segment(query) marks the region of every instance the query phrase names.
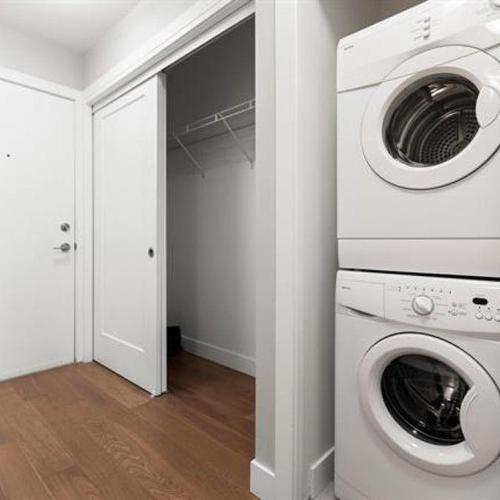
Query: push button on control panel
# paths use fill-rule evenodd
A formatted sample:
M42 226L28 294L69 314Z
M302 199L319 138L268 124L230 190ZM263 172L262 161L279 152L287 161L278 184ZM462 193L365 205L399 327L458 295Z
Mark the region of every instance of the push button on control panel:
M424 18L420 18L416 20L416 26L413 31L414 35L414 41L428 40L431 35L431 26L432 26L431 22L432 20L430 16Z
M421 278L416 278L388 283L385 288L384 314L387 319L404 322L409 325L416 325L456 331L500 332L500 284L494 283L478 283L473 281L459 280L448 283L441 279Z
M491 305L489 304L489 300L485 296L473 297L472 302L475 306L479 306L475 315L476 319L481 320L483 319L489 322L494 319L494 314L491 309ZM498 312L495 317L495 321L498 315L500 321L500 315Z

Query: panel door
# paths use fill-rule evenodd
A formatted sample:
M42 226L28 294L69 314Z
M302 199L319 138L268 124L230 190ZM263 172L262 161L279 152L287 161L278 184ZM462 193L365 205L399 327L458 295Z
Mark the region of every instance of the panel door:
M154 395L160 394L165 387L165 362L162 355L162 329L165 296L162 274L165 226L165 211L164 207L166 142L165 135L165 89L163 75L157 75L98 111L94 116L95 168L95 292L94 359Z
M73 101L0 80L0 225L3 237L0 247L0 380L44 369L74 361L74 224L75 110Z

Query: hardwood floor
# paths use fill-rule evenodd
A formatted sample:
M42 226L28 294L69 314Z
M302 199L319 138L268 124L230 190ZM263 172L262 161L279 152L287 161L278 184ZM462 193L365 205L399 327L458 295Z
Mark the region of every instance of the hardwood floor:
M153 498L170 499L218 499L241 500L255 498L249 491L249 464L254 455L254 380L247 376L183 352L169 360L169 394L153 399L136 387L96 363L72 365L5 382L0 384L0 499L95 499L140 500Z

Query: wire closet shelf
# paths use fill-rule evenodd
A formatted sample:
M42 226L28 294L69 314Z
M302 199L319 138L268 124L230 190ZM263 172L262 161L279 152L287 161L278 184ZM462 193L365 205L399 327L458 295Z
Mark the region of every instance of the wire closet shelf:
M168 138L169 142L175 144L182 149L191 162L204 177L206 171L201 164L195 157L189 148L190 145L199 142L224 134L230 134L235 145L245 157L252 169L254 165L254 157L247 149L241 138L238 136L237 131L255 124L255 114L256 102L254 98L243 102L237 105L220 111L190 123L173 132ZM213 133L212 131L217 124L223 126L223 132Z

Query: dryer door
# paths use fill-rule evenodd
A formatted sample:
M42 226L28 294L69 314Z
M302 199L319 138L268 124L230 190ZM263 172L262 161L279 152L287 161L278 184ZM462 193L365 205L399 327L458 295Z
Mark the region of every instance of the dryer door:
M454 46L433 49L412 58L396 68L376 90L364 116L362 128L362 148L367 161L376 174L388 182L409 189L431 189L447 185L464 178L482 166L496 151L500 144L500 62L483 52L478 52L468 47Z
M447 476L461 476L473 474L489 466L500 455L500 394L496 385L482 366L462 350L443 340L423 334L405 333L388 337L377 343L368 351L361 364L359 375L359 393L366 416L379 434L395 452L414 465L429 472Z

